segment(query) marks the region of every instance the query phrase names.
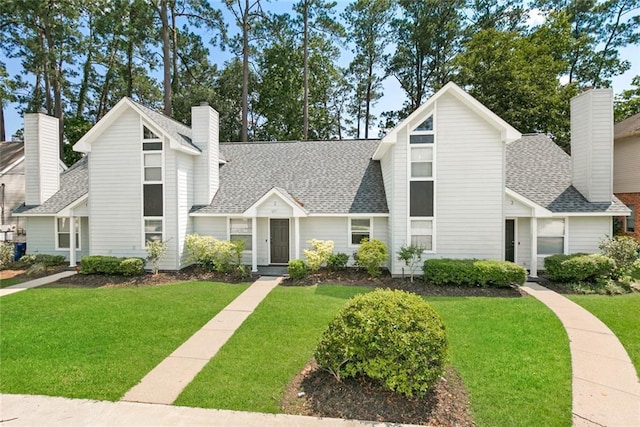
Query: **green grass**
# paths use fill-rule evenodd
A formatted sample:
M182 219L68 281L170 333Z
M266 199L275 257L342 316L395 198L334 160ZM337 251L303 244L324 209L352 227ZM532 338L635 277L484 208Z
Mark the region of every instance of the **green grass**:
M302 368L311 357L322 332L350 297L366 290L353 287L336 286L310 287L277 287L267 297L212 360L176 400L175 405L276 413L280 412L280 405L285 386Z
M165 286L88 289L34 289L0 298L0 392L49 395L107 400L117 400L155 366L245 289L248 285L234 285L204 282L193 282Z
M12 278L4 279L0 280L0 288L4 288L7 287L27 281L25 279L17 278L16 278Z
M568 339L559 321L547 308L532 298L505 299L479 298L429 298L428 300L442 316L448 330L452 363L462 376L471 395L472 409L479 426L509 425L514 426L571 426L571 372ZM229 341L178 398L175 405L277 413L285 387L310 358L322 332L331 319L353 294L367 290L350 287L277 287L264 301Z
M450 355L452 363L462 377L470 395L472 410L477 426L571 426L571 370L568 338L559 320L543 305L532 298L427 298L433 307L439 312L447 328L450 345Z
M640 293L613 296L589 295L573 295L567 296L572 300L580 305L596 316L612 330L624 346L632 361L639 376L640 374Z
M639 267L632 272L631 276L635 279L639 281L640 281L640 267Z

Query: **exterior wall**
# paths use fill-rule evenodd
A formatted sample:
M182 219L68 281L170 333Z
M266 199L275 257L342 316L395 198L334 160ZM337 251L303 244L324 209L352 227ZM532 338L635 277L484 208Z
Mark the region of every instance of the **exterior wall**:
M640 192L636 192L634 193L620 193L616 195L621 201L627 205L633 204L635 207L635 233L626 233L626 217L622 217L622 232L621 234L634 237L640 242Z
M25 221L28 228L27 241L27 254L35 254L37 253L55 255L63 255L69 260L69 250L56 250L55 217L26 217L21 221ZM89 255L90 251L89 232L89 221L87 217L81 217L80 220L81 233L80 231L81 245L81 249L76 252L78 262L83 257Z
M599 243L612 235L612 217L570 217L568 221L568 235L567 250L569 254L581 252L590 253L599 253Z
M409 182L408 161L408 133L406 128L398 130L397 141L387 153L390 157L391 164L393 169L393 177L390 188L390 193L387 193L387 197L392 197L388 205L389 209L389 230L390 242L388 242L388 249L390 253L396 253L402 245L407 244L408 234L408 200ZM397 257L392 256L390 262L390 267L392 274L400 274L404 265L402 261L397 260Z
M0 224L5 225L15 225L17 229L24 229L25 220L23 218L12 216L12 211L25 202L25 167L23 161L17 165L5 174L0 177L0 183L5 184L4 195L4 212L0 220Z
M616 140L614 144L613 189L613 193L636 193L640 192L640 168L637 166L640 165L640 137L635 137Z
M516 263L529 270L531 266L531 220L528 218L516 218ZM539 268L542 265L538 264Z
M258 216L263 217L288 218L292 216L292 208L276 194L273 194L265 200L263 202L257 209Z
M219 114L206 104L191 108L192 118L192 131L193 143L201 149L201 155L194 160L195 166L194 170L196 175L195 179L198 184L194 189L195 193L195 203L199 205L205 205L210 203L218 189L219 183Z
M500 133L451 95L446 94L437 101L436 112L436 139L435 182L436 192L435 215L435 257L503 259L504 249L504 165L505 147L501 140Z
M508 196L505 196L504 207L504 213L507 218L528 217L532 216L533 212L531 208L512 198Z
M194 161L190 156L180 153L176 153L176 187L175 191L176 199L176 226L177 232L175 236L176 244L176 255L179 268L185 267L184 241L186 235L194 232L194 221L189 215L190 208L193 206L193 165ZM167 205L168 211L171 205Z
M92 149L89 154L89 206L91 215L90 232L91 253L98 255L129 256L146 257L144 243L142 217L142 171L141 125L139 114L127 109L92 145Z
M24 124L25 180L25 200L27 205L37 205L41 204L54 194L59 188L59 150L58 119L41 113L29 113L24 115Z
M613 151L613 95L611 89L594 89L583 93L571 100L571 150L573 186L584 195L586 199L592 202L609 202L613 191L612 186Z

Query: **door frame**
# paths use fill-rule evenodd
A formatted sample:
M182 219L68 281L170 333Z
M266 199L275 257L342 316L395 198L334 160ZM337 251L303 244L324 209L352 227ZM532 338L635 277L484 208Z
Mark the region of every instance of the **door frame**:
M506 260L506 245L507 221L513 221L514 231L513 235L514 243L514 260L513 262L517 264L518 258L518 218L514 217L507 217L504 222L505 232L504 234L505 238L503 242L504 248L504 260Z
M268 245L268 261L269 265L287 265L291 258L291 239L292 235L291 230L291 222L290 218L286 217L268 217L268 235L267 239ZM272 263L271 242L271 220L287 220L288 228L288 235L289 237L287 242L288 254L288 261L285 263Z

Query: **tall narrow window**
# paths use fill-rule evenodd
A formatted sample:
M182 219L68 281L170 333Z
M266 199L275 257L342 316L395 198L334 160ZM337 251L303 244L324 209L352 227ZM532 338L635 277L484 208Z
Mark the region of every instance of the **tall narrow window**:
M147 126L143 126L142 150L143 154L142 176L143 184L143 207L144 239L145 243L151 241L163 241L163 223L164 209L163 186L163 175L162 171L163 161L163 144L161 139L152 131Z
M230 227L229 238L230 241L241 241L245 243L244 250L247 251L252 250L252 231L251 220L247 219L230 219L229 226Z
M435 199L434 190L434 160L436 137L434 129L434 119L432 114L412 129L409 135L408 153L409 157L409 187L408 191L409 201L409 239L411 244L419 246L428 251L434 251L433 242L434 204Z
M56 249L70 249L70 244L71 232L70 227L70 219L66 217L62 218L56 218ZM80 245L81 241L80 236L80 222L79 218L75 218L75 239L76 250L81 250Z

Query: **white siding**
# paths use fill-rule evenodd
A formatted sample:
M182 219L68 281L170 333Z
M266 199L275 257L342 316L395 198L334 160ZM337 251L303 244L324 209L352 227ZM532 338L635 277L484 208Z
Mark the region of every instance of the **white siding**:
M435 241L436 257L503 259L504 247L504 216L503 212L504 188L504 145L500 140L500 133L453 96L446 94L437 101L436 112L436 147L435 184L436 192L435 215Z
M227 217L194 217L194 233L201 235L212 236L219 240L226 240L228 235L227 224Z
M505 208L504 212L506 217L530 217L533 213L531 208L512 198L508 196L505 196Z
M407 129L403 128L398 131L397 136L397 142L392 147L391 152L391 161L393 169L393 179L391 185L391 194L393 199L389 207L390 212L389 225L389 233L390 237L389 252L395 254L402 245L407 244L408 234L408 185L409 179L407 150L408 152L408 136ZM391 256L391 272L399 275L404 264L402 261L398 261L396 256Z
M257 261L258 265L269 265L269 252L270 251L269 244L269 220L266 218L257 218L257 246L258 244ZM295 259L295 253L291 251L291 259ZM295 248L292 249L295 251Z
M265 200L263 202L260 206L257 207L257 216L264 217L287 218L292 216L292 209L282 198L275 194L273 194Z
M620 140L616 140L614 144L614 172L613 193L631 193L640 192L640 164L640 137L636 137Z
M28 255L37 253L55 255L63 255L69 260L69 250L56 250L55 217L27 217L21 220L25 221L28 228L28 232L26 238ZM76 252L78 262L83 257L89 254L89 241L88 230L89 222L87 217L80 217L81 237L81 250Z
M163 143L163 153L164 157L163 172L164 179L163 183L164 209L163 207L164 219L163 239L167 242L167 250L160 263L160 269L173 270L179 269L180 265L179 257L179 251L180 239L178 231L179 227L178 213L180 209L178 198L180 197L177 179L178 179L178 170L177 166L179 153L174 150L169 148L169 142L165 140Z
M128 109L92 144L92 150L89 154L89 200L91 216L90 233L92 254L122 256L133 256L146 257L146 252L143 245L142 206L142 155L140 117L134 112Z
M40 205L52 196L59 188L59 138L58 129L59 119L39 113L27 113L24 118L24 143L26 175L25 180L25 199L27 205Z
M613 138L613 94L611 89L594 89L583 93L571 100L571 143L573 184L590 202L611 202L612 188Z
M185 265L184 242L185 236L193 232L193 220L189 215L189 211L193 203L193 159L187 155L178 152L176 157L177 163L176 173L177 175L176 181L177 207L177 233L176 235L178 264L180 268Z
M516 263L527 269L531 268L531 223L529 218L517 218L516 235L517 240L516 251ZM540 263L539 267L543 265Z
M202 205L206 205L210 203L218 189L219 183L219 116L217 112L207 105L203 105L191 108L192 116L192 129L193 143L200 148L202 152L195 160L195 204Z
M23 218L12 216L12 211L23 203L25 202L25 185L24 160L7 173L0 177L0 182L5 184L4 195L4 213L1 224L16 225L17 228L24 228L25 221Z
M590 253L599 253L599 243L603 240L612 235L612 222L611 217L570 217L568 223L568 254L581 252Z

